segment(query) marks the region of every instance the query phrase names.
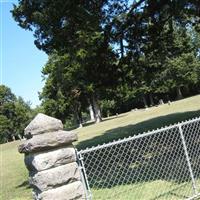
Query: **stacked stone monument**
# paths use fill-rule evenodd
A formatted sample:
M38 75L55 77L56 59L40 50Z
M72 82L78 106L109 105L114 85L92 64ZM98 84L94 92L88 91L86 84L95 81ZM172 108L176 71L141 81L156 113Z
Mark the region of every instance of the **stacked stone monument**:
M62 200L85 199L84 188L83 184L81 181L81 174L76 161L76 156L75 149L72 143L77 140L77 135L73 132L63 131L63 125L61 121L57 119L47 116L43 114L38 114L34 119L25 129L25 137L28 139L22 143L19 147L19 153L25 153L25 162L26 166L29 171L29 182L33 190L33 196L35 200Z

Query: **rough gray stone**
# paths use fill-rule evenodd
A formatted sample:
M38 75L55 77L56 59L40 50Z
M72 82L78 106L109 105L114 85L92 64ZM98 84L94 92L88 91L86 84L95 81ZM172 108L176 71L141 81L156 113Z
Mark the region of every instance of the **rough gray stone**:
M54 150L55 151L47 151L43 153L36 153L30 154L25 156L25 162L26 166L29 171L40 171L55 167L69 163L75 162L76 161L76 157L75 150L72 144L70 146Z
M24 133L26 138L30 138L34 136L34 135L41 134L45 132L57 131L58 130L63 130L63 125L61 121L55 118L45 115L41 113L39 113L30 123L25 129Z
M71 163L54 168L39 172L30 177L29 182L32 187L39 191L45 191L52 188L61 186L65 184L67 184L80 180L80 174L77 163L76 162L72 162L74 163Z
M28 153L42 151L51 149L57 147L67 145L65 144L70 144L78 139L76 133L67 131L55 131L57 132L52 132L46 133L39 135L37 135L30 139L25 141L20 145L19 145L18 149L20 153Z
M46 191L40 194L38 200L81 200L86 199L84 193L84 191L82 183L80 181L76 181L76 182L68 184L68 185L63 186L53 189Z
M76 155L75 150L71 142L77 141L77 134L72 132L63 131L63 126L61 121L51 117L42 114L38 114L30 124L26 127L25 132L25 136L28 140L24 141L19 147L18 149L20 153L25 153L25 163L29 171L29 182L32 187L33 191L33 198L36 200L72 200L85 199L85 194L81 180L81 175L78 166L76 162Z

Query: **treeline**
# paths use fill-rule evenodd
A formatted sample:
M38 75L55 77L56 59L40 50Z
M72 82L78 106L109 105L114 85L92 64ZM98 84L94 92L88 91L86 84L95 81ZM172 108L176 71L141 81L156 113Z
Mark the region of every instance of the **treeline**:
M21 97L17 97L12 93L11 89L7 87L4 85L0 85L0 144L3 143L23 138L24 130L24 129L35 115L37 112L37 110L32 110L29 103L25 102Z
M135 1L123 0L89 0L85 1L73 0L64 0L54 1L50 0L32 1L20 0L18 4L14 6L12 13L14 18L22 28L33 31L35 39L35 45L49 55L49 59L42 71L45 81L45 85L40 95L45 113L60 118L63 122L67 122L71 119L75 119L80 124L90 105L94 114L95 121L99 122L103 116L124 112L136 108L151 106L158 103L161 98L164 102L198 94L200 89L200 50L200 6L199 1L193 0L139 0Z

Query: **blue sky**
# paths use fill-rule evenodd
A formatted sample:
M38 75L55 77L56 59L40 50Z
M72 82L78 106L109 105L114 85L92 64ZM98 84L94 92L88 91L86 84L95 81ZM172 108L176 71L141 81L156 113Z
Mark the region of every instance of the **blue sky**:
M25 101L30 101L33 107L40 104L38 97L38 92L42 90L44 83L41 76L41 70L48 58L46 54L35 47L33 33L29 31L26 31L19 27L12 17L10 11L12 8L12 4L17 1L10 1L0 0L1 12L0 28L1 36L0 44L1 46L1 66L0 77L3 84L11 88L12 91L15 95L23 97Z

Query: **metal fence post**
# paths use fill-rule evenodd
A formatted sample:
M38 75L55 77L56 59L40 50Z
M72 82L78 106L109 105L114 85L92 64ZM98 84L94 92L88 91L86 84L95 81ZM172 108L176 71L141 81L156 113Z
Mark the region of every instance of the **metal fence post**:
M83 182L86 195L86 200L92 200L92 194L90 190L90 187L88 181L87 176L84 165L83 158L80 152L79 154L77 150L76 151L77 159L79 168L81 173L81 177Z
M196 196L198 193L196 184L192 168L189 155L188 152L187 147L183 133L183 131L181 125L178 125L179 130L182 141L183 146L187 162L191 178L192 182L193 191Z

